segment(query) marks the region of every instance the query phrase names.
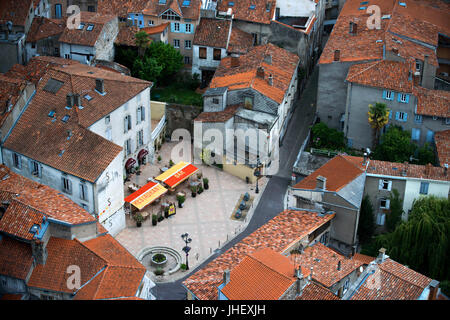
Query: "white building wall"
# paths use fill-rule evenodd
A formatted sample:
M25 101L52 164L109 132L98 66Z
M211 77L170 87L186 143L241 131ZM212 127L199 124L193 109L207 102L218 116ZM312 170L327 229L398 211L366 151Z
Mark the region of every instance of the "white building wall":
M122 155L123 167L124 168L125 162L130 158L137 159L138 152L142 149L147 149L149 153L146 158L151 162L153 161L154 149L151 137L152 129L151 124L150 91L150 87L146 89L109 114L110 122L108 125L105 117L96 122L87 129L107 139L109 138L107 135L107 130L111 130L111 141L120 146L124 147L126 140L131 139L131 147L132 153L128 155L125 154L125 149ZM138 123L136 123L137 115L137 109L139 106L143 106L145 111L145 120ZM124 120L127 115L131 115L132 127L128 132L124 133ZM143 140L144 144L138 147L137 143L138 131L143 130L144 136Z
M206 47L207 49L207 58L205 59L200 59L199 56L199 49L200 47L204 47L206 46L193 45L193 55L192 62L193 60L192 67L192 74L197 73L200 75L200 80L201 78L201 68L217 68L220 64L221 60L214 60L213 57L214 49L216 48L210 47ZM226 49L222 48L220 48L221 52L221 59L222 59L227 56Z
M407 214L409 210L411 210L414 200L422 196L433 195L437 197L448 198L449 192L450 182L446 181L436 181L413 179L407 179L405 187L405 191L403 203L403 211ZM421 182L429 182L428 194L424 195L420 194L420 190Z
M314 1L308 0L276 0L276 7L280 9L280 16L297 17L297 16L304 17L309 16L316 11L316 5Z
M84 64L89 64L89 60L88 62L86 55L92 55L91 61L94 59L95 55L95 48L93 47L84 46L76 45L65 43L61 43L60 46L60 56L65 59L67 54L69 58L70 59L75 60L80 62Z

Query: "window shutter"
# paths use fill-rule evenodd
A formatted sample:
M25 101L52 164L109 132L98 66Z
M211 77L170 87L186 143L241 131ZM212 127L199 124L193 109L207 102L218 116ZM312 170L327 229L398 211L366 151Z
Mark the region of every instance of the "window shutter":
M379 179L379 190L382 190L383 188L383 179Z
M390 101L394 100L395 93L392 91L391 90L391 95L389 100L392 100Z
M145 121L145 109L142 105L141 110L141 121Z
M137 111L137 116L136 123L138 124L140 122L141 118L141 107L138 107L136 113Z
M79 184L79 195L80 199L83 199L84 201L83 192L83 185L81 184Z
M399 120L399 112L396 112L395 119L395 120Z
M403 121L406 122L407 120L407 114L405 111Z
M385 90L383 90L383 99L386 99L387 95L387 91Z
M34 168L33 163L31 159L28 160L28 165L30 174L33 174Z
M390 200L388 199L386 199L386 209L389 209L390 207Z
M398 93L398 102L401 102L401 93Z
M388 184L388 191L391 191L392 185L392 181L389 181Z
M392 119L392 110L390 110L389 113L389 119Z
M181 24L180 22L180 32L185 33L186 31L185 24Z
M132 120L131 115L128 115L128 130L131 130L132 128Z
M407 94L406 97L406 103L409 103L409 94Z
M174 29L174 24L175 23L171 22L171 32L174 32L175 28Z
M128 118L127 120L128 116L127 115L124 119L124 133L126 133L128 128Z

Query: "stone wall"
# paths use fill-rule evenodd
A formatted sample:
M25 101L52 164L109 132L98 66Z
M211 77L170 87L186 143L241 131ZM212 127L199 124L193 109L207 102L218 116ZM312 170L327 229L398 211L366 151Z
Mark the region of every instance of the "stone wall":
M194 119L202 112L202 108L195 106L184 105L174 104L166 104L166 113L167 125L166 134L170 137L175 129L185 129L189 131L193 138Z

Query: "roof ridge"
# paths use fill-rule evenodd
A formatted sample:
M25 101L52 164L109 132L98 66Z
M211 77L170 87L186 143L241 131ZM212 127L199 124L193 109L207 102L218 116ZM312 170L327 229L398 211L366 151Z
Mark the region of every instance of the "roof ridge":
M349 80L367 71L373 67L381 62L386 61L384 60L378 60L374 62L368 62L373 64L370 65L370 66L364 69L348 78L348 80Z
M407 279L401 277L397 275L392 272L381 267L383 263L379 264L378 263L379 269L380 269L385 272L386 272L395 277L409 283L410 284L416 287L423 289L423 288L419 286L419 285L412 282ZM391 259L387 259L403 267L429 279L432 279L428 277L400 263Z
M263 266L271 270L285 278L292 281L293 279L293 277L290 277L280 272L269 266L265 263L255 257L250 255L251 254L246 254L247 256L248 257L257 262ZM293 266L294 268L296 267L294 266ZM242 263L242 260L241 261Z
M96 256L102 260L105 264L106 268L108 265L108 261L106 261L103 257L99 256L96 252L92 250L79 240L76 238L72 239L76 241L80 244L95 255Z

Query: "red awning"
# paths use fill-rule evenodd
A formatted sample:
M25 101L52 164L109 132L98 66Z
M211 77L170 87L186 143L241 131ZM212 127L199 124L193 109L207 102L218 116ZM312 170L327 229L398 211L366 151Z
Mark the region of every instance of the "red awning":
M125 167L127 170L131 168L135 163L136 165L136 160L132 158L129 158L126 162Z
M149 153L148 150L144 149L143 149L139 151L138 155L138 159L140 160L144 157Z

